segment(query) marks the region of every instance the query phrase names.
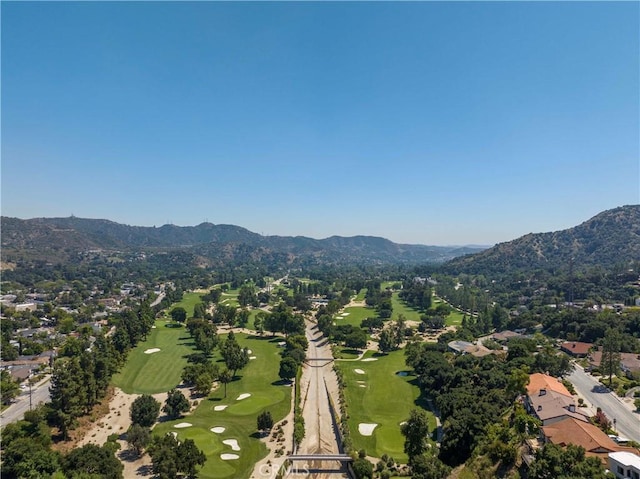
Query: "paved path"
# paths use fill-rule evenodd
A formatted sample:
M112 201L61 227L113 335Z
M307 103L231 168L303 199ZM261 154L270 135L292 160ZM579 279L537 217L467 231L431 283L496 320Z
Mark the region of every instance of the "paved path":
M611 421L616 420L616 429L619 435L635 441L640 442L640 414L632 412L632 399L628 398L622 399L606 389L602 385L598 380L586 372L577 364L575 369L568 377L576 390L583 398L595 408L599 406L602 410Z
M35 408L38 404L50 402L49 385L50 376L48 376L38 383L32 386L31 397L31 402L29 396L29 389L23 390L20 395L16 398L15 402L8 407L0 416L1 420L0 423L3 428L7 424L19 421L24 418L24 413L30 409L30 405Z

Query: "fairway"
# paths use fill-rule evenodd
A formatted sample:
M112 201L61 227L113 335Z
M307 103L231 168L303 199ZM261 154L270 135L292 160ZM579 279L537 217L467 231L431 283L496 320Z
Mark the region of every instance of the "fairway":
M334 321L336 325L344 325L349 324L359 328L362 321L367 318L373 318L377 317L377 313L374 308L362 307L357 306L355 307L347 307L340 313L333 316ZM346 316L340 316L343 314L349 314Z
M194 352L193 343L187 330L183 327L167 327L170 323L163 320L155 321L155 328L150 331L146 341L139 343L137 347L130 351L126 362L120 372L113 376L112 383L128 394L153 394L167 391L180 383L182 371L187 362L185 356ZM145 354L145 351L156 349L160 350L151 354Z
M283 419L290 410L292 387L278 384L279 354L281 350L277 345L281 338L260 338L243 334L235 334L241 347L248 347L257 358L249 362L248 366L238 373L238 378L227 385L227 398L224 397L224 386L214 390L208 398L199 399L199 404L194 413L179 419L158 424L154 430L154 434L165 434L169 432L177 432L179 441L188 438L193 439L207 457L207 461L197 474L200 479L249 478L255 464L268 453L265 445L255 437L257 415L264 410L270 411L275 423ZM240 451L234 450L222 441L236 438ZM220 454L236 453L240 458L226 461L221 459ZM191 427L178 429L173 426L182 422L191 423ZM223 432L215 433L210 430L214 428L224 428ZM237 398L242 394L251 394L242 400ZM215 410L215 406L228 406L223 410Z
M354 450L365 449L368 455L379 457L385 454L405 463L408 459L404 451L404 438L400 431L400 423L408 418L411 410L420 407L419 402L420 392L418 386L414 384L415 375L400 376L395 373L409 369L405 364L404 351L399 350L386 355L379 355L368 352L361 361L337 361L336 365L344 372L345 386L345 396L348 406L348 423ZM378 425L371 436L364 436L358 431L361 423ZM426 412L430 419L430 429L435 428L435 420L430 412ZM365 361L374 357L377 361Z
M192 319L194 312L194 307L196 303L202 302L201 296L206 293L186 292L183 295L182 300L174 304L166 310L166 315L169 316L171 310L177 307L183 307L187 312L187 317Z

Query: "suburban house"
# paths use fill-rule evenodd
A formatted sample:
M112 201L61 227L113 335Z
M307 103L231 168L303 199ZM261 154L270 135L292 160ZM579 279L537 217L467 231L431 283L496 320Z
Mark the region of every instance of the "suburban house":
M568 341L561 344L560 349L564 352L574 357L582 358L587 356L590 350L593 346L593 343L580 342L572 341Z
M470 354L476 357L482 357L491 354L495 354L494 351L487 348L480 344L476 344L464 341L459 340L455 340L448 343L448 348L452 351L459 354Z
M640 355L635 353L620 353L620 367L627 377L631 378L635 375L640 374ZM592 352L589 356L589 362L592 367L599 367L602 359L602 350L598 350Z
M589 422L589 416L578 408L577 408L573 397L560 380L546 374L538 373L534 373L529 376L529 383L527 386L527 396L524 402L528 412L541 421L543 425L550 425L567 418L571 418L583 422Z
M608 469L614 474L617 479L640 479L640 456L631 452L624 451L615 452L609 453L609 458Z
M625 452L631 455L637 454L637 450L630 447L618 445L598 427L590 423L577 420L573 418L567 418L551 425L541 427L541 440L545 443L550 443L565 447L570 444L573 444L584 448L587 456L598 457L607 467L609 464L609 454L614 453Z

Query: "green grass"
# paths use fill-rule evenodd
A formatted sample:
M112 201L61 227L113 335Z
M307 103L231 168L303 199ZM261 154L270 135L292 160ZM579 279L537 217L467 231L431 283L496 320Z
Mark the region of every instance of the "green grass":
M463 313L451 307L451 312L446 318L446 326L449 326L453 325L457 326L462 324ZM434 308L439 304L444 303L444 301L435 295L433 298L432 305Z
M373 362L353 361L335 362L343 372L345 381L345 397L348 405L349 425L354 450L366 449L367 454L380 458L384 453L402 462L409 460L403 450L405 440L400 431L400 423L408 418L411 409L426 407L422 400L415 376L398 376L397 371L407 371L403 350L399 350L386 355L379 355L368 352L365 357L374 357L379 360ZM360 423L378 423L372 436L362 436L357 429ZM435 419L429 411L430 429L435 429ZM355 369L362 369L366 374L356 374ZM361 387L357 381L364 381L365 387Z
M126 363L119 373L113 376L113 384L122 389L125 393L152 394L167 391L180 383L182 371L187 362L185 356L194 352L193 343L187 330L183 327L176 328L166 327L169 323L163 320L155 322L156 328L151 330L146 341L140 343L130 352ZM158 347L161 351L151 354L145 354L144 350Z
M212 392L208 398L203 398L196 409L192 414L177 420L159 423L154 430L154 434L165 434L171 431L177 432L179 441L191 437L207 457L207 461L197 474L200 479L249 478L255 464L267 454L266 446L255 436L257 415L264 410L270 411L275 423L282 420L290 410L292 387L279 384L278 372L281 349L277 347L278 338L261 338L236 333L236 338L241 346L249 348L258 359L250 362L248 366L238 373L239 379L228 384L226 399L223 386ZM241 451L232 451L230 447L221 442L226 439L237 439ZM239 460L223 461L219 456L223 453L234 453L240 456ZM191 423L192 427L177 430L174 425L181 422ZM209 430L213 427L226 427L223 434L215 434ZM251 397L239 401L235 399L242 393L250 393ZM216 405L229 405L224 411L214 411Z
M193 317L195 304L202 302L200 296L205 293L186 292L180 302L174 303L171 307L167 309L167 316L171 310L177 307L183 307L187 312L187 317L189 318Z
M371 308L363 307L348 307L344 309L343 313L349 313L348 316L342 317L340 315L341 313L333 317L336 325L343 325L350 324L357 327L360 327L361 322L365 319L369 317L377 317L377 313L375 309Z
M362 288L357 295L355 299L355 301L364 301L367 292L367 288Z
M394 292L391 299L392 303L393 310L392 317L393 320L397 319L400 314L404 315L405 320L417 321L421 321L421 313L420 311L406 305L406 303L399 298L399 292Z
M223 291L218 304L223 304L229 306L239 307L239 304L237 300L239 292L239 289L230 289L224 293Z

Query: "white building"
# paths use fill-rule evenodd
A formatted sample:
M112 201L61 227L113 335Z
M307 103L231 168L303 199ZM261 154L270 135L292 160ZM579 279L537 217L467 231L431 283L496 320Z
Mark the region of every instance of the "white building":
M630 452L623 451L619 452L608 453L609 461L609 470L614 474L617 479L640 479L640 456L637 455Z

